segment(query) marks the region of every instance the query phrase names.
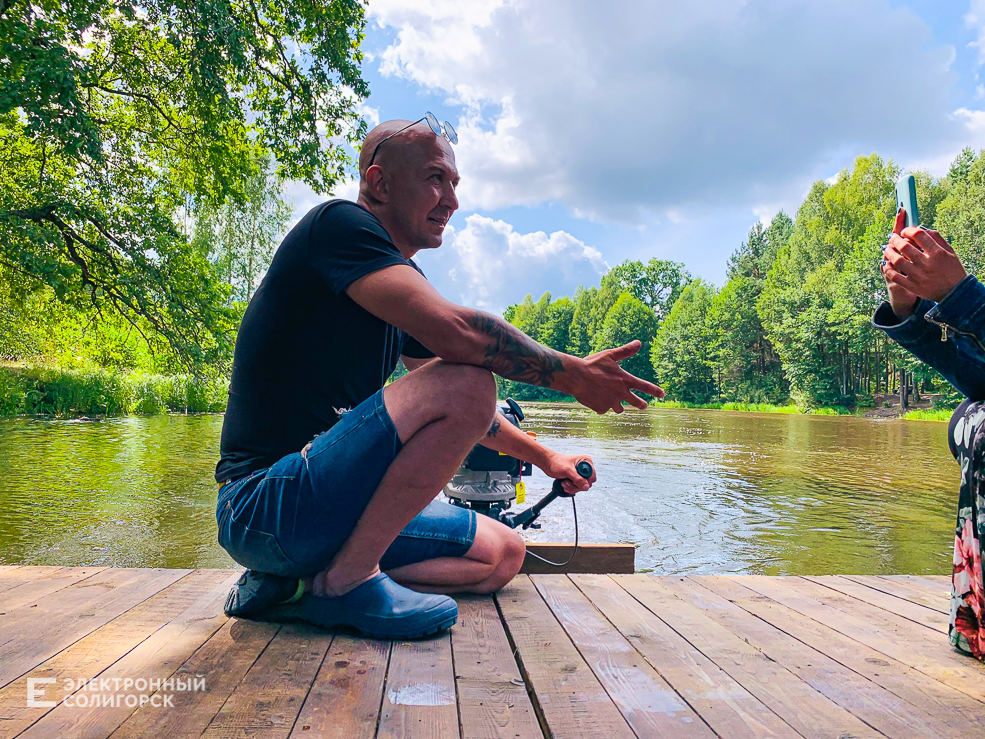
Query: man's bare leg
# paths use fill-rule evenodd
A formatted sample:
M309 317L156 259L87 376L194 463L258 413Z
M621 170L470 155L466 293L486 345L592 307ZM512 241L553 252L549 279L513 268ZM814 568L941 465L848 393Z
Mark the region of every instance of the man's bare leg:
M311 588L315 596L335 596L344 594L376 575L381 557L403 528L434 498L456 471L475 443L485 435L495 414L496 386L491 373L479 367L437 361L403 377L384 389L384 403L403 446L388 469L353 531L328 568L314 576Z
M478 515L475 541L464 557L445 557L428 560L388 570L386 574L400 584L419 592L438 593L492 593L506 585L517 573L523 564L525 553L525 544L516 532L502 524L484 515Z

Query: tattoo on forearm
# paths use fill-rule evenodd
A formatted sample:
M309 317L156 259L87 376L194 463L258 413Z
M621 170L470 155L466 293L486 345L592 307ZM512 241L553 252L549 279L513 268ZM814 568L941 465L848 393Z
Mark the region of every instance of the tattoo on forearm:
M484 366L505 378L543 387L551 387L556 373L564 371L561 357L559 353L540 344L508 323L489 314L477 310L472 319L472 326L489 338L484 354Z
M487 437L496 437L501 429L501 423L498 418L495 418L492 423L492 424L487 433Z

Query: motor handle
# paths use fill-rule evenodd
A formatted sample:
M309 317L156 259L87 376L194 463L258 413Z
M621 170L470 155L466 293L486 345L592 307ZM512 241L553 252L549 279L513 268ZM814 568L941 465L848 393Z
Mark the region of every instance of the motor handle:
M565 492L563 488L563 480L555 479L550 492L534 505L518 514L502 514L501 521L512 528L520 526L524 529L530 528L531 524L537 519L544 508L559 497L571 497L575 494ZM585 479L589 479L593 473L593 468L589 462L583 460L576 464L576 472Z
M592 465L588 462L583 460L576 464L576 470L581 477L585 479L589 479L593 473ZM552 486L552 493L556 493L557 497L572 497L575 493L568 493L563 490L563 480L556 479Z

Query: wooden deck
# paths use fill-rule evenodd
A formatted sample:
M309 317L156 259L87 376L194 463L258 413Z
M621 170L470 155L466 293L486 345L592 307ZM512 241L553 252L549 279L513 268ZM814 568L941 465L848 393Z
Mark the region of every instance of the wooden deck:
M954 652L947 643L948 581L941 576L775 578L752 576L524 575L495 597L459 598L461 620L450 632L424 642L381 642L299 626L228 620L221 609L237 571L34 567L0 567L0 736L48 739L239 738L346 739L533 739L544 737L601 739L786 737L877 738L985 737L985 665ZM89 689L68 693L65 680L96 679ZM54 678L55 684L34 683L36 705L28 705L28 680ZM126 705L127 695L144 695L145 705Z

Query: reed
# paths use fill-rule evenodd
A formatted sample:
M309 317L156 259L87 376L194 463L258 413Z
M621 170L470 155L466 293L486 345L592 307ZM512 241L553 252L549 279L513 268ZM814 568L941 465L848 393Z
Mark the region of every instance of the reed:
M66 417L85 415L118 416L137 414L146 415L169 413L221 412L225 410L228 379L215 377L200 377L185 374L160 375L137 372L121 372L103 369L72 369L39 366L35 367L0 367L0 416L29 415Z

